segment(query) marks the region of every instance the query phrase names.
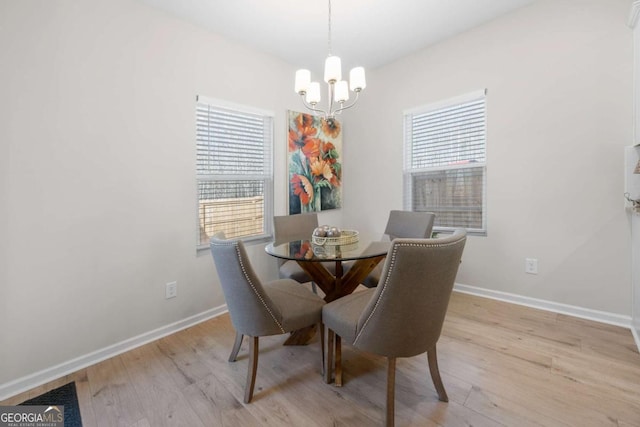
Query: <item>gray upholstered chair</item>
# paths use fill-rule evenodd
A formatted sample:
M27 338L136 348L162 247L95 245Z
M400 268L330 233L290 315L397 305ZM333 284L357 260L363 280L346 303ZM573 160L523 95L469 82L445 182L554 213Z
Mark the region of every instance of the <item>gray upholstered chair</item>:
M276 245L294 240L311 239L314 230L318 225L318 220L317 213L305 213L293 215L274 216L274 239ZM300 266L296 261L278 259L279 277L292 279L300 283L311 282L313 292L317 294L317 289L316 285L304 270ZM331 274L335 274L336 271L334 262L329 261L323 264ZM343 262L343 273L347 271L353 263Z
M435 216L435 214L430 212L420 212L392 210L389 215L388 221L385 229L383 239L387 239L392 240L396 238L429 238L431 237ZM376 267L363 281L363 285L369 288L377 286L381 276L383 264L379 263Z
M335 381L337 386L342 386L341 349L342 340L360 350L387 357L388 361L386 415L386 426L394 426L394 395L396 358L414 356L427 352L430 373L440 400L447 402L448 398L438 370L436 344L439 339L452 290L466 240L466 231L457 229L452 236L438 239L394 239L385 261L380 283L377 287L349 295L326 304L323 309L323 322L328 329L328 359L325 381L330 383L333 358L333 348L335 339Z
M224 233L216 233L210 242L211 251L231 318L232 323L236 331L236 339L228 361L235 362L245 334L250 337L250 350L244 402L248 403L252 400L258 361L259 337L282 334L317 324L320 326L322 367L324 371L324 328L321 322L321 310L325 303L323 299L304 288L295 281L288 279L275 280L263 284L256 275L247 256L245 248L241 241L225 240Z
M274 239L276 245L294 240L310 239L315 228L318 227L318 218L316 213L304 213L304 214L280 216L274 216L273 220L274 226ZM312 280L296 261L278 259L279 273L279 278L289 278L301 283L309 282Z

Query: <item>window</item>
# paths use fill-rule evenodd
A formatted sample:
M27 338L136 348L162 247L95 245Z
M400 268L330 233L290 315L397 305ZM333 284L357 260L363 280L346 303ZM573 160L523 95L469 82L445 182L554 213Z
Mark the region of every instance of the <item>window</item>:
M448 231L459 227L466 228L469 233L486 235L486 96L485 91L479 91L440 103L426 106L404 112L405 149L404 180L404 199L405 209L415 211L429 211L436 213L434 231Z
M196 108L197 180L198 190L198 247L209 245L209 241L215 232L223 231L227 238L248 240L267 238L271 233L272 210L271 206L273 181L272 164L273 126L273 114L202 97L197 97Z

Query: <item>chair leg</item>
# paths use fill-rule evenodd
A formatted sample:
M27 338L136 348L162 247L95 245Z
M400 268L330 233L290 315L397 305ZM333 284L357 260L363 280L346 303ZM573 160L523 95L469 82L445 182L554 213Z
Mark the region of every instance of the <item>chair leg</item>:
M321 375L324 376L325 374L325 355L324 334L324 325L321 321L319 324L320 341L321 351Z
M330 384L332 377L333 362L334 350L334 340L335 334L333 330L327 327L328 332L327 333L327 362L325 372L325 383Z
M341 337L335 333L335 383L336 387L342 387L342 375L341 354Z
M235 341L228 361L231 362L235 362L241 346L243 339L243 335L238 332L236 332Z
M250 403L252 398L255 384L255 381L258 363L259 341L259 337L251 337L250 346L250 351L246 383L245 390L244 403Z
M448 402L448 397L446 392L440 375L438 366L437 357L436 347L434 344L433 348L427 351L429 367L431 376L433 382L439 397L439 401Z
M387 384L387 398L386 402L385 425L388 427L394 427L394 416L395 408L394 410L395 396L395 381L396 361L396 357L388 357Z

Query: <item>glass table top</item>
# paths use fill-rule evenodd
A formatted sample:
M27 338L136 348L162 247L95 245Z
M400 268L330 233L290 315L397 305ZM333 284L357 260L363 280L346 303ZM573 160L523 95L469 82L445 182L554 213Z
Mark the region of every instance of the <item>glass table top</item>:
M274 242L270 243L265 247L265 251L269 254L275 257L289 260L304 261L345 261L363 259L386 255L392 243L388 241L360 240L354 243L345 245L317 244L309 240L296 240L276 245Z

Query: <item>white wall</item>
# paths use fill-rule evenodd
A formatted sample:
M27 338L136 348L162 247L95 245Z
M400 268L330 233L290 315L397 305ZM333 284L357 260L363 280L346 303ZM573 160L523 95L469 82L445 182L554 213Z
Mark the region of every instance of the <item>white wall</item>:
M286 205L285 138L286 108L299 108L299 100L293 89L293 67L268 56L239 46L146 5L131 0L93 1L60 0L40 2L6 1L0 3L0 51L3 55L0 78L2 92L0 137L2 177L2 212L6 210L9 222L1 221L0 259L9 263L6 273L1 267L0 385L10 381L224 304L222 293L208 251L196 256L195 97L199 94L274 111L276 150L276 213L284 215ZM255 266L263 277L275 277L275 260L264 254L263 245L251 247ZM178 298L164 300L164 283L178 280Z
M3 136L2 129L6 129L6 119L0 106L0 361L6 360L9 353L9 344L5 339L5 335L3 331L10 323L7 315L8 309L8 278L7 273L8 243L5 237L8 235L8 210L9 166L9 146ZM2 88L4 74L2 69L6 67L0 67L0 88ZM0 94L4 92L0 89Z
M640 143L640 28L638 20L640 13L640 1L634 1L631 10L629 24L633 28L634 48L634 64L633 68L634 90L633 98L634 106L633 147L628 147L625 152L627 161L625 165L626 183L625 190L629 193L631 199L640 199L640 176L632 173L635 167L634 163L640 160L640 145L634 146ZM640 212L635 212L630 206L628 209L630 217L632 242L631 241L632 287L632 329L637 345L640 350ZM635 161L629 162L630 158Z
M0 2L0 88L4 101L0 105L0 385L224 304L209 252L195 255L195 196L194 103L197 93L274 111L276 127L276 214L286 213L285 110L301 108L292 88L293 66L239 46L133 0L60 0L43 2ZM629 315L629 239L622 199L622 149L631 139L631 34L624 25L628 12L628 0L540 1L529 7L382 69L368 71L368 87L357 107L344 116L344 210L321 215L321 221L381 233L389 210L402 208L402 110L487 86L489 92L489 236L470 238L458 280L463 283ZM255 265L262 276L274 275L274 263L256 246L251 248ZM524 275L524 256L540 259L540 275ZM178 280L179 298L164 300L164 283Z
M632 34L626 24L630 5L629 0L539 0L532 5L371 73L356 114L352 114L345 135L345 222L358 222L361 228L383 229L388 209L402 209L402 111L483 88L488 88L488 237L470 237L457 281L463 284L597 310L630 316L629 224L623 206L623 147L630 144L632 123ZM524 274L525 256L539 259L539 275Z

